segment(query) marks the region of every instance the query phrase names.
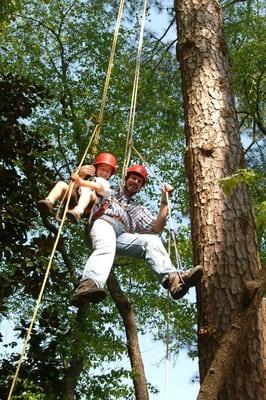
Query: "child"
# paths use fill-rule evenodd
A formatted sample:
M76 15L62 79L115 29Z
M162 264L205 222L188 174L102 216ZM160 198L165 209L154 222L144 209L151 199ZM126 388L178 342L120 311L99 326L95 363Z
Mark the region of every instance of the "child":
M110 185L108 180L112 175L116 173L117 163L116 158L110 153L105 152L98 155L93 162L93 166L95 166L95 177L86 176L91 180L82 179L77 173L72 173L71 178L79 189L79 199L75 188L73 191L70 202L70 206L72 209L67 211L67 216L71 221L75 223L79 222L86 209L90 202L95 202L96 198L97 198L96 193L103 197L107 197L111 195ZM66 195L69 188L68 184L63 181L58 181L54 187L45 199L38 202L38 208L43 218L47 218L52 213L55 202L59 199L61 199Z

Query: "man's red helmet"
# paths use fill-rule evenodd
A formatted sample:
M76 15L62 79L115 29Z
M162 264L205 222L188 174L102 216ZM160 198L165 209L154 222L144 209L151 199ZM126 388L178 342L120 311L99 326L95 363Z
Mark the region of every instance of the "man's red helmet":
M112 154L107 152L103 152L98 155L93 162L94 167L95 166L101 164L106 164L112 167L112 174L115 174L116 172L117 166L117 162L116 157Z
M144 185L147 183L148 173L145 167L141 165L137 164L132 166L127 169L126 179L127 181L127 179L131 173L135 173L141 176L144 180L143 186Z

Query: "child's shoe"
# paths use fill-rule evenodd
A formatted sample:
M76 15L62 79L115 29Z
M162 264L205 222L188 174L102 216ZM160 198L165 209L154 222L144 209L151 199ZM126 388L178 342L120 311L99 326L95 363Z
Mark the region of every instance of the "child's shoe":
M68 218L70 221L71 222L75 224L79 223L82 215L83 214L78 211L74 209L72 210L68 210L66 214Z
M42 200L41 200L37 203L37 207L42 217L42 218L47 219L48 216L53 214L53 204L50 200L46 199Z

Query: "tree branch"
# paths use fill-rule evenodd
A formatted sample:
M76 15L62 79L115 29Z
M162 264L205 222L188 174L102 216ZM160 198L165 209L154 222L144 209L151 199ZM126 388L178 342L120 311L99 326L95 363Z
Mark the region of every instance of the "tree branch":
M175 39L169 44L165 50L167 52L174 44L175 43L176 43L178 39L177 38ZM158 61L153 69L154 72L158 67L162 61L163 59L163 57L158 60L160 61Z
M114 273L112 272L109 277L107 284L110 293L123 320L124 325L126 333L127 341L127 347L132 369L132 376L135 392L136 400L148 400L149 396L148 395L147 384L138 340L137 330L134 313L130 304L127 298L121 289Z
M165 31L160 38L156 38L156 37L152 35L153 38L157 41L151 53L151 56L142 64L147 64L151 61L154 54L159 44L167 34L170 29L174 23L175 21L175 16L171 21L169 25Z
M85 363L85 356L83 356L83 352L78 352L73 354L73 357L70 358L70 361L64 359L63 362L64 369L63 386L63 396L64 400L72 400L76 399L76 386L84 367ZM83 325L87 323L86 322L87 306L79 308L76 317L76 321L78 329L82 330ZM78 342L77 345L78 347Z

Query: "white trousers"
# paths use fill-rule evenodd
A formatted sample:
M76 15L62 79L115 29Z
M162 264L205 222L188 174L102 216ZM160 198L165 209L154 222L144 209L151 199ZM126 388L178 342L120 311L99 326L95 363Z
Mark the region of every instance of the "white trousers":
M97 219L92 226L90 233L93 251L84 268L82 280L90 278L94 280L99 287L104 287L110 273L113 263L115 255L128 256L145 260L153 272L162 284L171 272L176 272L176 269L172 263L166 250L161 240L157 234L122 233L117 238L113 226L108 222L102 219Z

